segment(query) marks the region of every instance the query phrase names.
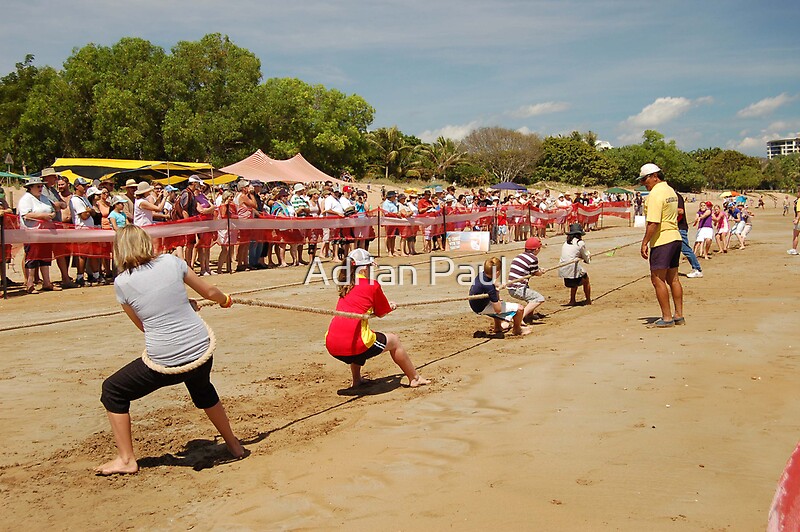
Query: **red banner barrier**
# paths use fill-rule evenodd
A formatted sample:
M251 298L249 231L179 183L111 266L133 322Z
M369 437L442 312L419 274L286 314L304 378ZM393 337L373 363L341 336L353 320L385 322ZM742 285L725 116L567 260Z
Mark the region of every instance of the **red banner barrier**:
M378 210L347 217L279 217L267 215L248 219L199 216L182 220L159 223L143 227L151 236L159 249L169 249L186 244L193 237L199 247L212 247L215 243L234 244L253 241L289 244L312 243L334 239L375 239L379 220L389 236L397 235L407 237L423 234L427 237L442 235L446 231L456 231L475 226L487 229L495 222L499 211L503 212L509 225L530 224L537 225L558 224L575 221L585 224L596 223L600 214L630 218L630 202L615 202L594 206L573 205L568 209L541 210L536 207L509 205L496 208L485 208L464 212L458 209L449 209L444 213L426 213L407 218L383 212L378 217ZM106 257L110 255L114 234L113 230L94 228L78 228L66 223L42 222L35 230L21 226L16 216L4 216L6 244L16 247L22 244L50 245L54 256L79 255Z

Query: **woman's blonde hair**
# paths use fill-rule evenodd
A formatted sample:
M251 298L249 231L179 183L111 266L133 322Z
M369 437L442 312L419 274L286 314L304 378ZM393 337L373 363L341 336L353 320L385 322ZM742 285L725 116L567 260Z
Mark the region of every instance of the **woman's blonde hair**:
M338 271L337 281L339 297L344 298L354 287L357 281L358 273L360 269L366 270L365 274L369 276L368 271L369 266L357 266L354 260L346 256L343 261Z
M113 247L114 258L118 271L122 272L133 269L148 263L155 257L151 237L142 229L132 224L128 224L116 232Z

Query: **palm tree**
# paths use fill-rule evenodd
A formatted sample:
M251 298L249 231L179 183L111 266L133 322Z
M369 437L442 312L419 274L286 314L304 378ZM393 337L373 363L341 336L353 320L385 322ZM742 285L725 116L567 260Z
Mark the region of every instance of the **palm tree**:
M451 139L440 136L434 143L421 147L420 151L423 156L429 160L433 167L432 181L434 181L439 177L445 178L447 170L458 164L465 157L466 153L456 142Z
M385 171L385 176L388 180L390 166L401 158L408 151L413 148L407 145L403 136L395 125L390 128L381 128L368 133L367 138L368 142L377 152Z

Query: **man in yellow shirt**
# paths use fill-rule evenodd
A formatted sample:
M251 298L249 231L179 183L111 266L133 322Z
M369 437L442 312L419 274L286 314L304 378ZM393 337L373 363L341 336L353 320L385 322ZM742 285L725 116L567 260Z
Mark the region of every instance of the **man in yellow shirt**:
M645 203L646 223L646 231L641 244L641 256L645 259L649 259L651 274L651 279L661 311L662 317L652 324L657 327L669 327L686 324L683 314L683 294L678 272L682 241L677 225L678 217L678 200L676 192L665 182L663 173L659 167L651 162L641 166L639 180L650 191ZM670 290L675 309L673 315L670 304Z

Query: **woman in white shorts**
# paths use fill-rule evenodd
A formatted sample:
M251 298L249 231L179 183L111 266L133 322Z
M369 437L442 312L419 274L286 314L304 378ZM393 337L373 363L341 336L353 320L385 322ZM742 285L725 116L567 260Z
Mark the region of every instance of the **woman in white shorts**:
M696 238L694 244L694 252L698 257L702 256L703 258L708 259L712 241L714 240L714 235L712 214L710 202L702 202L697 213L697 217L692 224L698 227Z

